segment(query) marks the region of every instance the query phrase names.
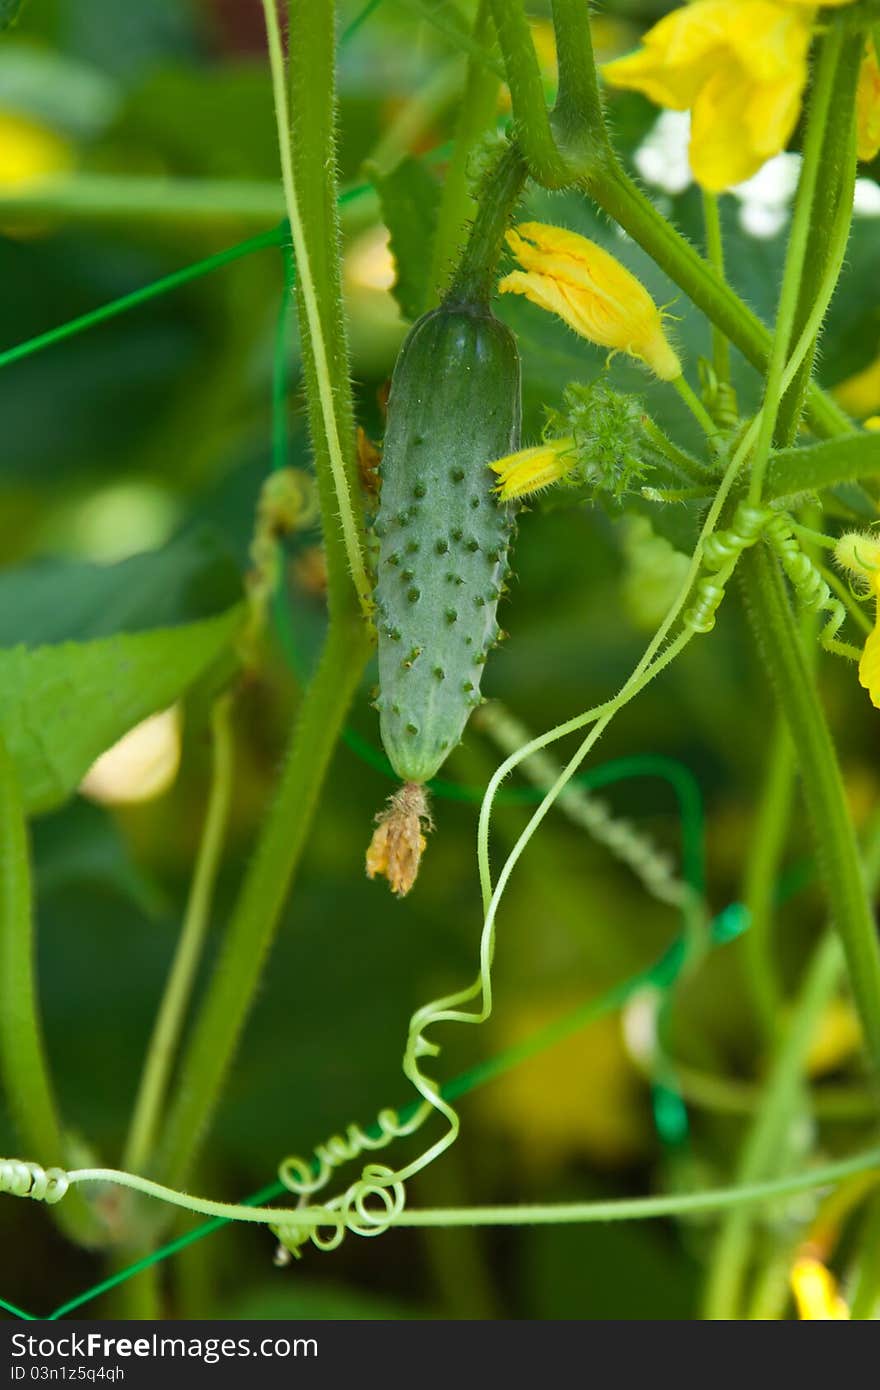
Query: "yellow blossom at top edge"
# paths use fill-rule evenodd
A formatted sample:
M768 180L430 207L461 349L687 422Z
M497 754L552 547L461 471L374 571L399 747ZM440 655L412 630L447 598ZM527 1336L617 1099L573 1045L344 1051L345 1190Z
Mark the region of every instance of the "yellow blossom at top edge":
M603 67L603 75L611 85L639 91L661 106L692 112L690 159L696 180L709 191L720 192L753 176L764 162L784 149L797 121L808 73L808 55L816 4L793 3L789 0L696 0L668 14L645 34L642 48Z
M603 347L624 352L644 362L663 380L673 380L682 374L679 360L664 334L661 313L640 281L604 249L577 233L547 224L528 222L507 233L507 242L522 268L507 275L499 284L500 293L520 293L532 302L563 319L579 335Z
M849 1309L839 1294L836 1281L832 1273L817 1259L808 1255L802 1255L793 1263L790 1278L800 1320L847 1320L851 1317Z
M880 65L873 40L868 38L865 55L861 66L856 101L857 154L859 159L866 162L873 160L880 151Z

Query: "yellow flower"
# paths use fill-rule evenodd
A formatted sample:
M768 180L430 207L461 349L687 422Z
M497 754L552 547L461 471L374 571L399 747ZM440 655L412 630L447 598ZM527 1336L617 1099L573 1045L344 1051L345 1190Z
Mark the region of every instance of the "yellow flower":
M855 577L859 584L880 603L880 539L871 533L849 532L840 537L835 548L835 557L839 565ZM866 641L859 666L859 682L868 692L874 706L880 709L880 611L874 627Z
M859 159L867 162L873 160L880 151L880 68L873 40L868 38L865 56L861 66L856 103L857 150Z
M751 177L770 158L783 150L796 124L807 79L811 28L817 6L804 0L694 0L664 17L645 35L642 48L603 67L604 76L611 85L640 91L660 106L692 112L690 159L696 180L708 191L720 192ZM848 4L852 0L826 0L830 4Z
M851 376L834 388L834 396L843 409L856 418L869 415L880 409L880 354L868 366Z
M13 189L39 178L67 172L73 164L71 146L50 128L24 115L7 111L0 111L0 189Z
M499 475L499 483L495 490L503 502L539 492L561 479L569 471L570 463L565 461L565 455L572 451L574 443L571 437L548 441L540 445L524 449L490 463L490 467Z
M790 1278L800 1320L847 1320L851 1317L848 1307L839 1294L834 1276L820 1261L806 1254L797 1258L791 1270Z
M662 380L673 380L682 374L679 359L664 335L661 314L640 282L605 250L575 232L531 221L507 233L507 241L522 268L507 275L499 284L500 293L521 293L535 304L558 315L581 336L601 346L625 352L647 364Z

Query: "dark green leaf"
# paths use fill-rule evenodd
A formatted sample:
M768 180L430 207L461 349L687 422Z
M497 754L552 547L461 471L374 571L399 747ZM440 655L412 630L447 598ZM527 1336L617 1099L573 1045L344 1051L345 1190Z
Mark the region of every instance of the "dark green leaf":
M210 617L231 608L242 596L240 572L218 533L211 526L200 526L160 549L139 554L111 565L59 560L35 562L0 575L0 648L22 643L34 647L72 640L85 641L118 633L169 627Z
M17 20L24 5L24 0L0 0L0 31L9 27Z
M440 193L437 181L421 161L407 156L389 173L381 173L375 165L368 165L365 172L376 188L380 199L383 221L390 231L392 251L396 267L396 280L393 292L404 318L415 320L427 307L430 253L437 221Z

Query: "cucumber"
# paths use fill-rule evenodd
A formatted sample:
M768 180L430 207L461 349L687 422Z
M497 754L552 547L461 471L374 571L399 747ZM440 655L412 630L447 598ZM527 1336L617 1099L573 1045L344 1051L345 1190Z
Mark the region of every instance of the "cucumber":
M499 636L496 615L506 571L514 517L510 505L498 503L488 463L519 448L521 409L519 356L512 333L483 305L447 303L418 319L403 344L392 379L382 463L380 503L375 525L379 548L375 597L378 638L379 692L377 700L383 744L392 766L404 782L421 784L431 778L460 740L471 709L479 703L482 673L488 652Z

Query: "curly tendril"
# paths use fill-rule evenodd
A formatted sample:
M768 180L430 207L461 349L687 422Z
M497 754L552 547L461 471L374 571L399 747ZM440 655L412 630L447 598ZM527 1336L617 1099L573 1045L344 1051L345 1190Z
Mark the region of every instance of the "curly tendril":
M685 626L701 633L711 631L728 582L743 551L763 539L777 556L798 600L806 610L828 614L827 620L819 635L820 644L831 653L857 660L860 652L849 644L836 640L846 615L844 604L833 593L818 567L804 550L796 535L791 517L784 511L754 506L744 501L737 507L731 527L707 537L703 553L704 567L716 572L714 578L703 578L697 583L694 603L685 615Z
M36 1163L14 1159L0 1159L0 1192L19 1197L29 1198L52 1205L60 1201L65 1195L69 1186L68 1175L57 1167L44 1168Z

